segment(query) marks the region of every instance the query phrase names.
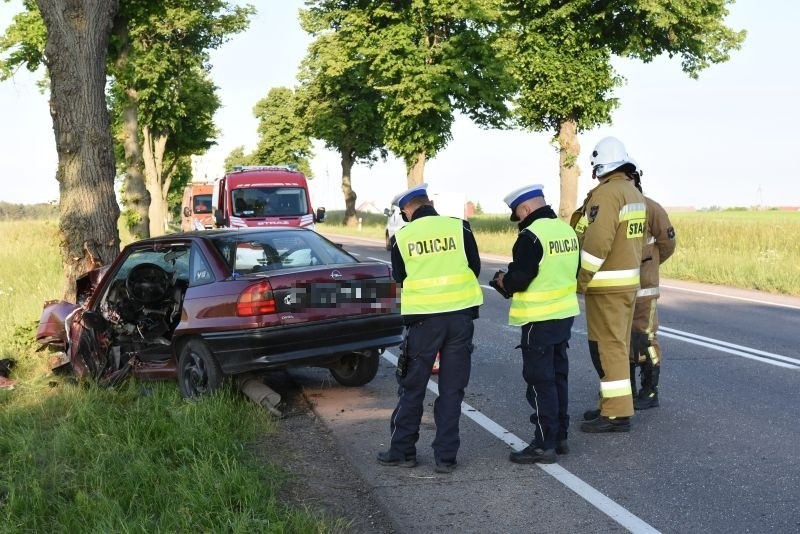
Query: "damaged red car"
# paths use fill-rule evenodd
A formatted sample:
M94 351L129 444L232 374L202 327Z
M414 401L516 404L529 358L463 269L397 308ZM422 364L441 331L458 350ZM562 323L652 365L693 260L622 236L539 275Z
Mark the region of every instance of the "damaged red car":
M40 322L36 340L52 348L75 374L111 386L131 374L143 379L176 378L183 396L190 397L207 393L220 386L225 376L249 372L303 366L327 367L335 379L344 386L361 386L371 381L377 373L380 354L387 348L401 343L403 326L399 311L397 287L386 264L360 261L335 244L311 230L281 227L187 232L146 239L128 245L110 266L88 274L79 281L77 305L61 301L47 301Z

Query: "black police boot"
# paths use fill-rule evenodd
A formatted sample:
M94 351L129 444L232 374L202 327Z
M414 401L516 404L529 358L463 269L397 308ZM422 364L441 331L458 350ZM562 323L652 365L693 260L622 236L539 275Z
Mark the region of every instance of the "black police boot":
M400 455L390 450L385 452L379 452L377 455L377 460L380 465L389 466L412 468L417 465L416 456L410 456Z
M561 455L567 455L570 451L567 439L566 438L557 441L555 449L556 454Z
M546 464L556 463L556 453L555 449L543 449L539 448L534 445L530 445L520 451L514 451L509 454L509 460L514 463L523 464L541 463Z
M454 459L449 461L441 460L437 460L435 466L434 471L437 473L446 474L450 474L455 470L458 462Z
M611 417L601 416L597 418L589 421L584 421L580 427L581 431L589 433L624 432L629 432L631 426L630 417Z

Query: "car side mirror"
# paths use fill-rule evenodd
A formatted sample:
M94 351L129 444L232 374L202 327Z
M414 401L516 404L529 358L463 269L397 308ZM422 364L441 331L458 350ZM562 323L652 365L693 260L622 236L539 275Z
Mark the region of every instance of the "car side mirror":
M214 213L214 220L215 224L217 227L221 227L225 226L225 219L223 215L223 211L221 209L217 209Z
M389 208L385 208L383 214L388 217L391 215L391 210Z
M186 218L187 217L191 216L191 211L189 207L188 206L183 208L183 214Z
M317 210L315 218L315 222L321 223L324 222L326 215L326 209L323 207L319 207Z

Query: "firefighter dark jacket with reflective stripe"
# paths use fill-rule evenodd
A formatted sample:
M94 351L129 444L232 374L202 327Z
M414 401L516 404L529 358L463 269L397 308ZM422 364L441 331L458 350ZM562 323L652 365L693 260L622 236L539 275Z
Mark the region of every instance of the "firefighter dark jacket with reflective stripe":
M660 204L648 197L645 197L647 214L646 239L643 251L640 275L640 284L641 288L637 293L637 297L657 297L659 284L659 266L674 253L676 245L674 229L666 211Z
M436 215L416 218L396 233L396 245L407 275L402 282L401 313L405 316L443 313L470 309L483 303L483 294L475 273L470 267L465 250L464 220Z
M590 191L582 207L573 214L571 221L581 244L581 258L578 276L578 293L611 293L638 290L640 282L640 267L644 242L646 219L646 209L644 197L629 180L627 175L621 172L612 172Z
M572 228L553 214L554 218L537 218L525 229L521 231L518 240L533 239L538 242L542 252L536 276L524 290L513 293L511 306L509 312L509 324L518 326L533 322L573 317L579 314L579 307L576 292L576 281L575 276L579 261L579 248L577 236ZM530 232L531 237L527 237L524 232Z

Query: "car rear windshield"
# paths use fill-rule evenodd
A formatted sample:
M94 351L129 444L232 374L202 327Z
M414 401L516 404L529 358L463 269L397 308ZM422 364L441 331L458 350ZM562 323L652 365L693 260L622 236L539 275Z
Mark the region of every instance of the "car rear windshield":
M277 230L275 231L251 232L243 233L233 232L229 235L215 237L212 241L228 265L233 275L239 275L293 268L340 264L357 263L356 259L331 242L313 231L299 230Z
M301 216L309 213L305 189L301 187L277 187L261 186L257 187L236 188L232 190L231 195L234 215L238 217L267 217L290 216Z

